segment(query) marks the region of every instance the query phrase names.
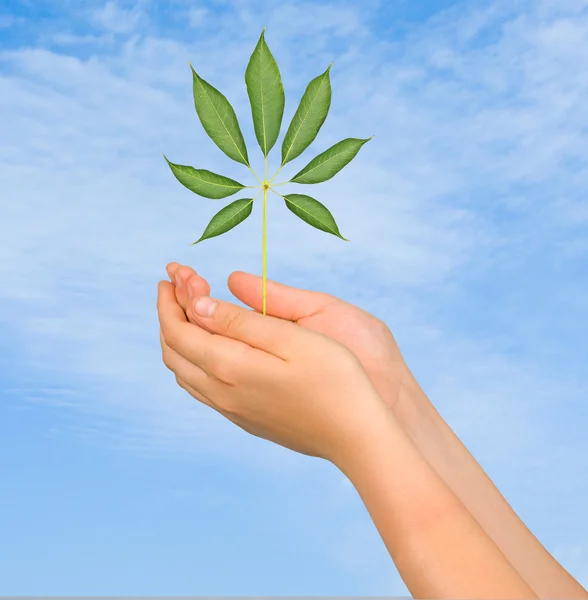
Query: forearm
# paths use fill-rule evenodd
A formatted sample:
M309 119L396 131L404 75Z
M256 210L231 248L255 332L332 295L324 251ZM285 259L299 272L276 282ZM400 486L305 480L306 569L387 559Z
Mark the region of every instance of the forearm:
M436 410L413 378L408 384L409 390L401 392L396 413L399 422L427 461L460 499L468 510L497 545L520 575L540 598L588 599L588 593L549 553L519 518L484 471Z
M354 452L351 464L337 465L349 478L359 493L403 579L413 596L419 598L533 598L537 597L462 503L424 458L390 412L377 425L360 451Z

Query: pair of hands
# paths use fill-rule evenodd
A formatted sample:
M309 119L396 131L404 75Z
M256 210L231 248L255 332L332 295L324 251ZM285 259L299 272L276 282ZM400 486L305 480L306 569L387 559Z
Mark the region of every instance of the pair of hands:
M241 301L255 310L251 311L231 303L215 299L216 309L212 316L197 315L195 304L200 297L210 295L210 285L189 267L170 262L167 268L171 281L159 281L157 306L160 323L160 338L164 363L176 376L177 383L195 398L214 409L246 431L301 453L326 459L340 466L369 439L371 433L389 410L397 408L400 389L411 377L391 333L383 322L361 309L327 294L293 288L267 280L267 315L261 315L262 278L237 271L228 278L229 289Z

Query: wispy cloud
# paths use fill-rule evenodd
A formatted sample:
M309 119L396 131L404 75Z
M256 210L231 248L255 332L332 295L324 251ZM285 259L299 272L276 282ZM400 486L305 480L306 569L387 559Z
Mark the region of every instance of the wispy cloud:
M572 472L586 473L586 443L577 424L587 424L585 360L588 236L586 144L588 129L588 0L462 3L390 40L381 26L397 14L385 3L306 4L222 3L231 18L185 4L189 24L203 34L186 38L158 31L146 4L131 9L111 1L92 10L96 33L59 33L44 47L25 46L0 53L0 107L5 125L0 143L0 176L4 213L0 223L1 324L31 378L10 398L73 405L105 426L80 426L77 434L89 440L109 435L109 443L122 450L216 453L279 472L286 461L293 472L304 473L305 459L251 438L188 399L161 363L155 305L155 284L171 259L191 264L212 282L213 293L228 299L224 280L233 269L260 273L261 216L258 212L225 237L189 249L219 205L190 195L173 181L159 152L181 162L243 178L241 166L232 163L206 138L193 109L187 59L232 101L251 148L255 141L242 73L262 27L281 68L288 98L284 120L287 125L307 82L334 60L332 110L318 140L291 169L345 136L376 136L336 180L316 187L314 195L328 206L351 245L308 227L277 202L269 205L268 276L288 284L330 292L375 313L389 324L418 380L469 447L522 505L530 501L513 485L520 474L510 462L513 455L529 470L537 504L560 501L562 510L581 510L560 494ZM581 528L568 522L557 532L544 520L542 533L553 544L562 544ZM109 35L109 52L97 46L81 57L70 43L98 42ZM65 397L44 390L54 382L71 392ZM540 487L545 468L552 478L549 490ZM579 498L587 492L586 478L578 477Z
M116 2L112 0L108 0L105 5L95 10L92 15L94 23L110 31L117 33L128 33L135 29L140 23L143 16L143 12L139 6L144 2L141 2L130 10L122 7Z
M188 20L191 27L199 27L203 26L206 22L206 18L210 14L207 8L199 7L197 8L191 8L188 13Z
M545 3L502 22L504 11L475 10L458 17L452 12L413 32L402 56L374 34L360 43L366 45L334 73L334 102L323 136L308 156L339 139L346 123L345 135L376 134L374 141L347 171L318 191L356 247L352 254L328 236L314 234L277 207L271 216L270 253L275 278L286 266L301 235L313 237L300 259L306 280L313 275L303 266L322 256L323 263L338 261L340 273L361 271L367 281L387 277L386 293L408 284L418 304L431 311L435 307L426 297L427 285L455 289L455 278L483 269L520 268L551 239L561 247L571 244L576 260L585 260L578 217L586 214L581 191L586 172L573 167L582 157L586 118L585 83L576 77L583 55L571 50L588 31L586 15L545 18ZM76 286L82 299L93 286L97 309L124 329L130 326L114 314L126 312L124 299L111 295L111 282L130 270L139 284L146 286L167 259L160 255L164 246L193 238L214 208L170 185L169 175L157 159L158 148L181 160L235 174L240 167L230 164L206 139L193 115L186 70L180 55L200 56L200 44L207 50L208 64L224 64L224 74L203 66L208 78L232 83L221 87L234 101L243 124L250 119L238 75L243 67L209 39L186 46L168 39L131 38L121 44L118 56L81 58L52 50L26 49L1 54L6 70L1 82L9 126L1 152L6 167L4 180L10 195L21 200L11 205L4 244L40 274L34 290L27 282L3 292L6 297L35 297L46 291L62 302L66 284ZM213 252L228 272L247 256L248 268L256 272L258 224L252 219L229 235L239 242L241 261L235 262L234 249L211 242L200 253ZM337 23L361 23L361 14L347 7L333 17ZM313 76L317 65L303 61L298 71L301 82ZM380 283L375 296L361 292L363 305L377 306L383 290ZM139 65L168 64L166 75L151 74ZM287 59L297 53L278 37L278 52ZM79 333L61 326L46 335L68 337ZM490 42L477 42L474 36L490 28L494 33ZM328 279L317 286L335 292L342 283ZM293 113L302 85L291 96L286 119ZM20 277L8 261L3 265L7 279ZM458 33L453 40L446 32L449 20ZM179 217L187 211L194 212L193 224ZM230 40L239 48L245 44L244 35ZM339 294L353 301L359 289ZM143 331L143 323L135 312L137 330ZM285 7L293 21L296 10ZM114 11L109 2L101 12ZM41 246L44 264L37 262ZM272 248L272 236L281 243Z
M5 29L10 27L17 22L17 18L11 15L5 14L0 14L0 29Z

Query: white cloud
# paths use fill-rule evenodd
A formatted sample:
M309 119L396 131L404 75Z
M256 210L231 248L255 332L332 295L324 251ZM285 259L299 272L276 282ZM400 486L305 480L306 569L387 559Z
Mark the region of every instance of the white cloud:
M197 7L195 8L191 8L188 12L188 20L191 27L200 27L204 25L207 17L209 13L208 9L201 7Z
M281 240L269 257L291 257L291 249L281 229L296 235L309 235L314 240L307 257L327 254L391 277L396 281L422 285L445 281L454 271L475 260L492 261L491 249L518 242L516 237L504 238L471 190L482 190L492 184L498 205L513 208L534 226L535 194L525 200L506 187L524 181L553 184L566 176L564 157L580 158L583 139L579 124L585 120L584 85L575 75L586 56L577 55L565 70L544 67L552 54L569 59L571 49L561 41L554 50L548 34L553 25L538 28L530 16L525 30L520 24L487 49L445 52L444 66L451 76L437 76L428 63L438 61L427 46L443 47L437 28L416 31L406 47L412 48L402 59L390 58L369 69L375 55L387 47L372 39L364 57L356 56L335 73L333 111L310 155L347 134L377 136L337 180L316 188L358 250L351 254L330 237L316 233L276 207L269 235ZM189 47L170 40L133 38L124 44L120 58L94 56L86 62L66 54L37 49L4 53L1 58L20 73L4 76L0 83L13 127L8 130L2 156L15 169L6 175L14 193L29 200L13 208L13 216L34 214L37 218L19 222L27 229L41 224L46 236L56 235L47 226L49 199L67 201L69 211L55 216L55 228L69 231L72 248L88 237L114 233L108 212L117 210L120 227L129 225L127 236L110 241L117 249L100 248L96 257L116 260L123 246L128 257L134 238L152 235L129 226L138 219L157 224L157 232L165 240L165 225L158 223L162 209L157 191L174 194L171 217L191 208L196 223L198 206L214 207L172 186L165 168L158 169L157 151L164 149L178 159L237 173L239 168L228 161L202 133L191 104L187 69L181 55L198 57L200 44L207 50L206 75L234 101L245 130L250 118L237 67L231 53L213 40L224 37L223 30ZM562 240L569 233L565 228L585 212L578 195L582 180L563 182L565 194L545 198L541 216L560 220ZM361 17L348 8L334 13L333 22L353 23ZM93 226L98 215L106 215L103 228L76 233L91 215ZM172 240L194 237L194 224L179 223L186 233L170 232ZM297 76L306 82L316 71L314 61L297 69ZM31 237L21 236L10 240L26 257ZM239 244L255 258L257 232ZM585 19L573 24L577 42L588 30ZM529 64L505 59L491 63L491 56L528 57ZM242 240L250 220L229 235ZM480 28L479 13L462 17L464 29L471 18ZM282 53L297 54L275 36ZM294 112L296 101L290 97L285 120ZM536 62L546 71L538 85ZM569 102L561 106L561 90L568 90ZM231 39L239 50L246 44L242 38ZM53 249L56 260L64 249L60 244ZM150 199L135 207L134 196ZM167 74L159 75L159 66L168 63ZM82 189L85 202L73 202ZM284 71L284 80L291 80L291 71ZM581 247L579 238L566 240ZM377 261L384 254L394 260ZM416 37L426 40L415 47ZM354 85L361 73L362 86Z
M309 237L302 265L317 259L342 262L342 267L375 272L398 285L424 286L443 282L476 259L492 264L492 248L518 243L516 236L504 238L470 192L491 185L505 195L497 201L507 206L512 199L522 217L535 225L532 202L513 195L507 187L528 177L547 184L566 173L561 156L580 156L584 88L575 76L582 57L564 70L547 68L548 56L570 56L564 40L553 46L549 33L558 30L552 23L539 28L530 10L523 29L521 16L503 28L506 33L490 47L466 52L447 51L444 64L452 77L437 77L428 62L438 60L427 48L443 48L444 23L414 33L409 53L401 59L387 59L370 72L368 65L383 47L373 39L366 54L342 66L334 85L333 110L313 153L344 136L376 133L376 137L340 178L316 191L336 216L342 231L354 241L355 253L296 221L278 203L270 207L270 276L277 275L303 234ZM139 279L149 281L154 267L142 276L140 264L145 258L162 265L159 246L195 237L198 226L215 207L174 187L156 153L162 149L179 160L209 166L236 175L239 169L216 150L199 128L185 83L187 74L179 54L198 56L200 43L208 50L209 65L233 60L229 52L207 39L190 48L173 41L150 38L129 40L120 59L94 57L85 62L74 57L38 49L3 53L3 59L18 69L19 75L5 76L0 83L12 113L2 156L13 168L6 176L11 194L27 200L14 205L9 216L19 224L19 235L5 238L21 256L33 258L31 244L43 240L45 260L56 265L73 256L68 268L87 269L75 260L75 250L82 248L95 263L117 264L124 255ZM560 235L580 253L583 246L576 237L568 238L566 225L583 209L573 192L579 191L579 182L564 188L567 193L548 199L542 214L561 221ZM230 234L257 270L257 226L252 219ZM217 261L226 261L227 273L237 267L232 249L211 242L201 253L214 252ZM242 85L222 88L236 104L242 123L250 119ZM157 58L170 66L164 81L138 67ZM469 32L482 28L481 16L493 13L468 14L456 23ZM348 8L334 14L334 22L353 23L361 17ZM223 77L208 68L213 80L239 81L235 66ZM566 26L577 31L576 41L588 32L585 18ZM55 288L57 280L47 271L38 291ZM571 114L551 90L568 90ZM314 77L313 64L302 63L300 78ZM340 284L335 280L316 285L335 291ZM9 296L26 293L26 286L3 292ZM179 215L193 210L193 222L187 223ZM295 56L297 50L280 43L281 51ZM490 62L491 56L523 58ZM541 87L534 64L542 65ZM293 113L296 103L291 99L286 112ZM521 144L535 132L535 143ZM361 71L362 86L352 86ZM239 37L232 42L240 49L244 41ZM499 142L506 150L500 154L494 149ZM376 307L376 297L363 300ZM507 90L510 101L496 91ZM198 218L198 206L207 207ZM193 250L184 260L193 260Z
M107 30L117 33L127 33L135 29L141 22L143 15L142 11L138 5L131 9L126 9L122 7L116 2L112 0L108 0L105 5L94 11L92 16L95 23Z
M307 82L334 59L332 112L315 144L291 169L343 137L377 135L344 172L312 192L330 208L350 245L301 223L277 201L269 205L268 276L292 285L331 292L374 313L390 324L409 363L435 403L478 458L515 494L517 473L511 458L529 467L529 489L539 492L545 468L557 484L549 493L555 498L574 472L582 474L587 449L578 432L566 439L562 432L587 419L579 401L588 381L579 368L568 378L565 364L583 350L558 338L557 331L585 331L586 281L559 267L537 296L525 291L524 277L540 282L543 265L559 253L580 272L588 257L585 153L587 134L588 3L578 0L509 3L505 0L488 5L464 4L410 30L400 42L383 39L370 29L359 4L315 7L293 2L268 11L262 4L233 4L236 18L223 20L189 43L140 33L143 12L108 2L94 16L107 32L124 34L117 52L81 59L63 49L26 48L0 53L0 107L6 124L0 143L4 212L0 224L0 297L3 325L32 373L52 372L71 395L46 394L41 385L29 384L26 398L75 405L105 426L79 429L78 435L125 450L222 452L245 464L304 471L307 460L250 437L191 401L161 364L155 307L156 280L165 278L164 265L172 259L191 264L210 280L214 293L226 298L225 279L233 269L260 273L261 218L258 206L248 220L225 237L188 248L220 205L191 195L173 180L160 155L237 177L247 177L206 138L192 107L188 59L232 101L258 164L242 73L262 27L281 67L287 95L285 127ZM545 530L544 535L566 555L565 535ZM474 307L495 293L493 314L484 315ZM460 306L480 323L461 325ZM499 276L505 279L504 290L492 286ZM377 539L366 533L366 548ZM521 488L518 502L528 502Z
M72 45L85 45L110 43L114 41L114 37L111 31L110 33L99 35L91 34L85 35L81 35L69 33L56 33L51 35L50 39L53 44L65 46Z

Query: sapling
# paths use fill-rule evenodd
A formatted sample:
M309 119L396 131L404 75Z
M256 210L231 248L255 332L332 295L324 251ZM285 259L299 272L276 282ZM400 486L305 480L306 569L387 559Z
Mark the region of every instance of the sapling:
M269 190L284 200L287 208L301 219L318 229L332 234L346 241L350 241L342 236L330 211L322 204L308 195L294 193L282 195L273 188L289 183L314 184L329 180L349 163L369 139L347 138L335 144L314 158L288 181L273 184L275 179L285 165L300 155L315 139L328 114L331 101L330 66L308 84L282 142L280 167L272 177L268 179L268 154L275 144L280 132L285 103L285 95L279 68L265 40L265 27L249 60L244 76L250 102L255 134L264 157L264 178L260 178L251 167L245 142L234 109L224 95L201 77L191 65L195 108L205 131L215 144L230 158L246 166L258 182L258 186L246 186L236 180L205 170L172 163L163 155L174 175L181 184L198 195L212 199L222 199L247 188L260 190L255 197L238 199L216 213L200 238L191 245L222 234L237 226L251 214L254 201L263 193L262 264L262 296L263 314L266 315L266 215L267 197Z

